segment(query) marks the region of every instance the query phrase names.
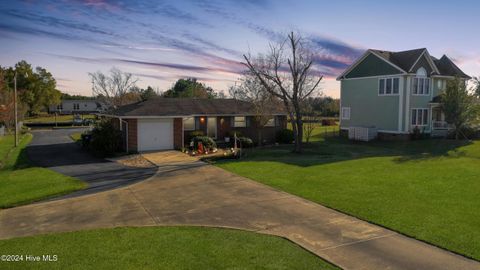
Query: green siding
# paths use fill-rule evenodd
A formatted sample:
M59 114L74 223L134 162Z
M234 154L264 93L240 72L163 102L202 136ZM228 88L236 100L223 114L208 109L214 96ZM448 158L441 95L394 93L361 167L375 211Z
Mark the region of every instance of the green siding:
M376 56L372 54L370 54L359 64L344 77L349 78L356 78L373 76L386 75L390 75L401 74L402 72L397 69Z
M378 78L367 78L363 79L343 80L341 82L341 107L350 107L350 120L341 120L341 127L346 128L352 126L374 126L381 130L396 131L398 130L399 108L399 96L378 96Z
M430 77L430 75L432 72L433 71L424 54L420 59L415 65L412 70L413 73L416 73L419 68L422 67L427 71L427 76Z

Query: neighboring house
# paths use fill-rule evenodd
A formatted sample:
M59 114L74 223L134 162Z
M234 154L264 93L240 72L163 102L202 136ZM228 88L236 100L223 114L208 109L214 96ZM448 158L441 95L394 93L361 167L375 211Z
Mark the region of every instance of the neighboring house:
M127 105L101 115L105 117L111 118L116 127L124 133L125 147L127 151L141 151L175 149L180 149L189 143L191 132L201 130L206 135L222 142L226 136L233 136L233 131L238 131L244 136L249 137L255 141L259 131L255 122L255 110L252 104L244 101L229 99L200 99L178 98L156 98ZM276 131L286 128L286 114L280 110L271 114L271 119L266 126L262 127L262 141L266 143L274 143Z
M101 112L105 110L105 106L100 102L96 100L62 100L60 105L53 105L49 107L49 113L70 114L78 114L97 113Z
M439 96L446 87L447 81L453 79L457 76L467 81L471 78L457 67L445 54L439 59L431 56L425 48L406 51L393 52L370 49L336 79L341 81L341 92L340 127L344 133L351 127L359 126L374 127L378 130L379 138L408 138L417 126L421 132L429 133L433 136L445 136L449 126L445 121L445 117L440 107Z

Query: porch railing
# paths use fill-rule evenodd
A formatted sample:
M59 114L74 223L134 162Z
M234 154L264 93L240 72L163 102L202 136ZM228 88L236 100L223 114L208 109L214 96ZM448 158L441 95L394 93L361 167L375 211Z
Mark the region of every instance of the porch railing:
M445 121L433 121L433 128L436 129L450 129L452 128L451 124L449 124Z

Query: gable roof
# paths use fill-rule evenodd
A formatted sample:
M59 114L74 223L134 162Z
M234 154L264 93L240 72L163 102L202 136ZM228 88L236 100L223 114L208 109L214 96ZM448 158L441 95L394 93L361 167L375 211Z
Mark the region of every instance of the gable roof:
M435 64L438 68L441 74L441 75L450 76L458 76L464 78L471 79L471 77L466 74L459 68L455 64L455 63L445 55L444 55L439 59L440 60L436 59L433 60Z
M457 76L469 79L471 78L456 66L447 56L443 55L440 60L431 56L426 48L416 49L396 52L372 49L367 50L365 54L353 64L343 73L336 79L339 80L346 77L351 70L362 61L369 54L373 54L390 63L405 73L409 73L414 66L422 56L425 56L434 71L433 75L450 76Z
M233 99L204 99L182 98L165 98L160 97L127 105L125 105L104 114L123 117L159 116L163 117L174 116L214 115L255 115L255 108L253 104L249 102ZM274 115L285 115L282 109L277 109L271 113Z

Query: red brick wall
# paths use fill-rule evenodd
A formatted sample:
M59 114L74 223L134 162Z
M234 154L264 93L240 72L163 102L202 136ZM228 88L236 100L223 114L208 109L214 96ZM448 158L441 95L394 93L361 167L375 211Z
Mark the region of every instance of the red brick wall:
M137 137L137 119L126 119L124 120L128 122L128 147L130 152L134 152L138 151L137 142L138 138Z
M177 149L181 149L183 146L182 139L183 123L183 119L181 118L174 118L173 124L173 128L174 148Z

